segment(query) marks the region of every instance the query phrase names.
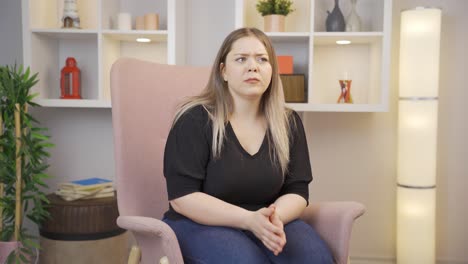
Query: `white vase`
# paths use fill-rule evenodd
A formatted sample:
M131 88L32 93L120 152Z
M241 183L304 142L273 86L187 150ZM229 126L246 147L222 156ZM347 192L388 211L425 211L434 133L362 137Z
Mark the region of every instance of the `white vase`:
M356 11L356 6L357 0L350 0L351 2L352 7L351 11L346 20L346 31L349 32L354 32L361 31L361 20L359 16Z
M285 16L283 15L266 15L268 16L264 16L264 31L267 32L284 32L285 30Z

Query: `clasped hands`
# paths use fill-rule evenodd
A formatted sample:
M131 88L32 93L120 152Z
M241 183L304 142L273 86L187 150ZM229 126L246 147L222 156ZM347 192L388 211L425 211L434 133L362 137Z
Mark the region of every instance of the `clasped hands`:
M280 254L286 242L286 236L284 231L284 227L283 223L278 214L276 210L276 205L272 204L267 208L262 208L256 211L253 211L251 215L248 220L247 225L248 229L259 239L260 239L265 246L276 255Z

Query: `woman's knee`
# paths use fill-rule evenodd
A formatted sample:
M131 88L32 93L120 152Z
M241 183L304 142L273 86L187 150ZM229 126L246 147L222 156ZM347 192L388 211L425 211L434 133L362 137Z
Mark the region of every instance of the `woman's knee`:
M325 242L312 227L301 220L295 220L285 226L285 230L287 241L282 253L292 262L288 263L308 263L333 264L333 258L329 248ZM297 261L292 261L294 259Z

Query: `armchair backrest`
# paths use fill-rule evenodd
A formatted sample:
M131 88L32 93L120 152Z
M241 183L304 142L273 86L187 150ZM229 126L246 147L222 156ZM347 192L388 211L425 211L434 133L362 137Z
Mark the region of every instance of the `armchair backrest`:
M163 159L165 143L178 105L185 97L197 94L205 87L209 76L209 68L165 65L128 58L121 58L114 63L111 70L111 87L112 115L114 139L115 167L118 205L120 215L146 216L161 219L163 214L168 208L166 185L163 173Z

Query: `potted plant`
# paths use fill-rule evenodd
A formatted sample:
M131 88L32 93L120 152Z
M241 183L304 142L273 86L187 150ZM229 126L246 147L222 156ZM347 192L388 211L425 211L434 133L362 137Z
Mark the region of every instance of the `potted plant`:
M292 7L293 2L289 0L259 0L256 6L257 10L264 18L264 31L270 31L285 32L285 17L290 13L294 11Z
M7 263L29 263L39 245L33 239L33 238L23 226L24 216L36 224L40 224L48 215L46 208L48 201L42 189L48 188L43 179L50 178L45 172L48 167L46 160L49 155L46 149L53 146L49 141L49 136L43 135L46 129L38 127L38 123L28 112L28 106L39 106L31 100L38 94L30 94L30 90L37 82L37 73L31 76L29 67L24 72L22 67L0 66L0 262L4 264L5 258Z

